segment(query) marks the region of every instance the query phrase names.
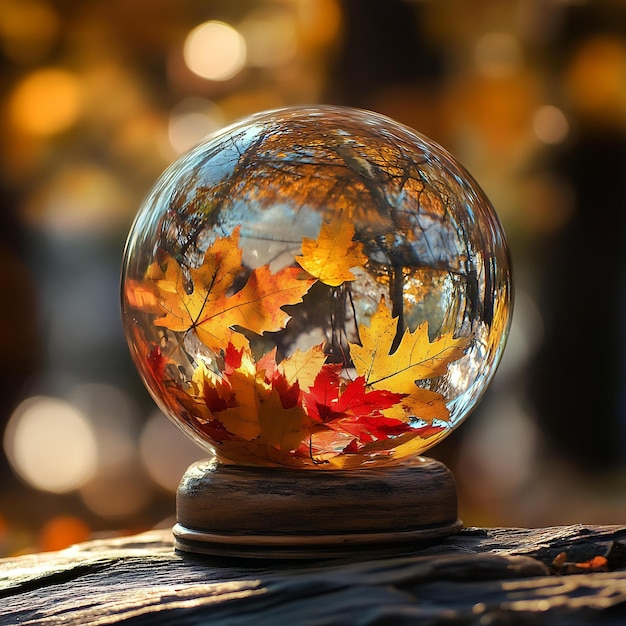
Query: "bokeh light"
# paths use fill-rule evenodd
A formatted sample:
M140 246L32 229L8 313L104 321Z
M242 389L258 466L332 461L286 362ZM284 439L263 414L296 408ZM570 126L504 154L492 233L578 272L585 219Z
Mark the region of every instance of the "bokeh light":
M538 108L533 115L533 129L539 140L547 144L556 144L560 143L566 139L569 133L569 124L565 115L561 109L551 105L545 105Z
M233 27L223 22L217 21L208 21L197 26L190 32L185 40L183 53L185 62L188 68L196 74L206 79L216 81L225 81L235 76L244 66L246 62L246 43L244 37Z
M80 81L76 76L67 70L56 68L48 68L35 71L28 75L15 87L9 102L9 112L14 126L26 134L38 136L47 136L62 132L69 128L76 122L81 111L82 101L82 89Z
M97 467L97 443L93 429L87 418L67 401L49 397L33 397L21 403L14 412L8 424L4 439L4 450L13 468L22 479L37 489L57 493L69 492L76 489L93 477Z

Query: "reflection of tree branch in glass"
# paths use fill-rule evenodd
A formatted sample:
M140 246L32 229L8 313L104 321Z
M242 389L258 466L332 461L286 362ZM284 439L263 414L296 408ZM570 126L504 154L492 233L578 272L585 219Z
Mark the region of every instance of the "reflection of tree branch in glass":
M162 408L191 435L229 462L329 468L395 463L419 453L450 432L474 406L492 376L508 330L510 290L506 244L494 211L470 177L437 145L386 118L359 111L330 108L296 108L257 116L220 132L178 160L156 185L138 216L129 239L124 267L124 315L131 351L149 389Z

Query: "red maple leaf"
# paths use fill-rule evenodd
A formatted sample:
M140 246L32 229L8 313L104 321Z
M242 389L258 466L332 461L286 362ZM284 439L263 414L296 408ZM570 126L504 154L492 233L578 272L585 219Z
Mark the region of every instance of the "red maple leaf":
M309 415L314 421L322 423L329 429L355 437L342 451L349 454L358 452L359 445L403 434L413 429L410 424L399 419L387 417L382 413L402 400L407 394L390 392L386 390L368 390L363 375L347 383L339 376L340 366L329 364L323 366L309 391L303 394L303 403Z
M310 417L315 421L324 423L339 416L341 413L335 410L339 395L339 388L340 380L338 372L338 366L331 364L325 364L321 368L308 392L303 394L303 404Z
M406 394L392 392L385 390L374 390L366 391L365 376L359 376L345 386L344 390L338 398L335 410L339 412L357 416L368 416L379 415L384 410L396 404L406 396Z
M241 366L242 361L243 349L237 349L230 341L224 351L224 374L228 375L232 375L235 370Z
M288 409L297 405L300 401L301 394L299 384L297 381L292 385L290 385L286 378L281 374L277 372L269 382L278 393L280 398L281 404L284 409Z
M199 424L199 428L214 442L221 442L229 439L233 437L232 433L230 433L218 419L212 419Z
M152 344L148 355L146 361L149 372L157 383L162 384L167 363L166 359L162 355L161 347L157 344Z
M326 364L322 368L316 378L314 384L307 393L303 394L303 402L310 416L316 421L327 423L347 417L356 418L375 416L386 419L381 412L401 401L406 395L382 390L366 390L365 380L362 376L346 383L339 377L340 365Z
M361 443L368 443L375 440L386 439L391 436L397 436L414 429L409 424L400 420L393 418L388 418L381 415L371 416L343 417L332 420L326 424L328 427L338 431L346 432L352 435Z
M219 412L225 410L232 405L232 398L221 397L219 392L216 387L205 384L203 387L203 392L204 400L208 409L213 413Z
M349 454L356 454L359 452L359 448L358 444L357 439L352 439L352 440L347 446L346 445L342 451L342 453Z

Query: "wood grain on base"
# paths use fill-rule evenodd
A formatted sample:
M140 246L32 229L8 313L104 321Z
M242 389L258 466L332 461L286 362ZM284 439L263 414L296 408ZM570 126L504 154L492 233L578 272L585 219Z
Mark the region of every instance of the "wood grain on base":
M337 471L317 471L223 465L212 461L202 461L191 466L183 477L177 496L178 523L174 530L177 548L184 551L266 557L272 555L283 558L303 558L309 552L318 557L321 549L328 556L344 554L354 548L392 544L399 546L456 533L462 526L457 519L456 489L453 476L444 465L431 459L422 458L395 467Z

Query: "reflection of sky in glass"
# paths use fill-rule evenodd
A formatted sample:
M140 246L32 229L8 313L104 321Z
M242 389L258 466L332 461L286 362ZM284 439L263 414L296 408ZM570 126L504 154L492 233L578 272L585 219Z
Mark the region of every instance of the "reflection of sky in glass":
M243 258L244 263L253 267L269 263L273 272L293 262L293 255L300 253L301 243L301 237L294 236L294 232L302 233L306 237L315 238L321 226L322 218L319 212L314 211L307 207L301 207L295 210L288 204L274 205L261 210L255 203L245 205L244 210L248 211L247 221L242 220L242 239L244 254Z
M235 148L228 143L224 143L221 149L208 156L197 168L195 175L199 181L199 185L207 187L218 183L232 174L239 160L239 154ZM194 187L191 192L198 191Z
M322 223L322 215L313 208L304 206L296 209L288 202L264 206L257 202L248 200L240 200L228 204L228 211L221 211L219 218L219 233L215 230L206 232L202 245L207 248L218 235L230 235L237 226L241 226L241 243L244 265L254 268L269 263L272 273L292 263L294 254L299 254L301 247L301 232L305 237L316 238Z

